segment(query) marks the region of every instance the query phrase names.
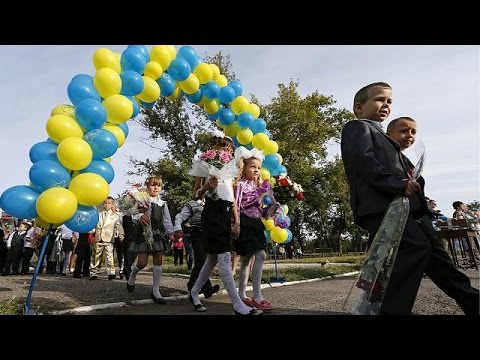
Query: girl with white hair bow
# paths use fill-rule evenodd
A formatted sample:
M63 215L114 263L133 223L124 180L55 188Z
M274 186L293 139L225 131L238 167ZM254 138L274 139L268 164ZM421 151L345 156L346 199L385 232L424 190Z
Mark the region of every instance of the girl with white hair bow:
M271 303L263 298L261 291L261 281L266 255L265 250L267 241L264 232L265 228L261 220L263 211L263 207L261 202L262 188L260 181L260 171L264 157L262 152L257 149L248 150L243 147L239 147L235 153L235 158L240 171L234 186L235 201L240 215L240 234L233 242L236 253L241 256L241 265L238 290L240 298L248 306L254 307L265 312L271 311L273 307ZM249 262L254 257L252 273L253 297L247 297L246 290L249 274Z

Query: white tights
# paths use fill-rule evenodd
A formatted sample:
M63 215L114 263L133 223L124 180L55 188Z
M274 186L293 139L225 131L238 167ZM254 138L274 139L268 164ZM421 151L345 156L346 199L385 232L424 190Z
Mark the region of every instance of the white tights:
M255 302L259 303L264 299L261 293L261 282L264 264L266 258L266 254L264 250L260 250L254 254L255 257L252 272L253 298ZM246 299L246 289L248 281L249 273L249 266L250 260L253 255L249 255L241 257L241 266L239 280L239 295L241 299Z
M199 299L199 292L209 277L218 261L219 269L219 275L233 305L234 310L242 314L247 314L253 309L245 305L239 296L236 288L235 283L231 269L231 256L229 252L218 254L208 254L205 262L199 274L197 281L191 290L191 294L194 304L197 305L201 303Z

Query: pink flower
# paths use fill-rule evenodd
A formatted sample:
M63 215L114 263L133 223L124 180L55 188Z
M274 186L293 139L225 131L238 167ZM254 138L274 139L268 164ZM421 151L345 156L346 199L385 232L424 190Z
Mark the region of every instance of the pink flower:
M222 163L227 163L232 160L233 157L232 156L230 152L222 150L219 154L219 158Z
M215 159L215 158L217 154L216 150L211 149L211 150L206 151L205 153L201 154L200 158L202 161L206 161Z

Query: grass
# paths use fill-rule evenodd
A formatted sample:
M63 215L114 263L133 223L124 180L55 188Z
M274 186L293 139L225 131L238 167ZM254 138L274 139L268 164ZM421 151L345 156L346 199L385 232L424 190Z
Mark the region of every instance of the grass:
M22 315L23 313L24 304L23 299L19 299L15 297L13 297L13 298L5 302L0 304L0 315Z

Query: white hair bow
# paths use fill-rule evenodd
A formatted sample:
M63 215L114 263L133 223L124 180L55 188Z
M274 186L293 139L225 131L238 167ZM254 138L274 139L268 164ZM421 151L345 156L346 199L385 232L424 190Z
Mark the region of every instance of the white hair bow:
M264 156L262 151L256 148L254 148L251 150L246 149L245 147L241 146L235 150L235 154L234 155L235 159L235 163L236 163L238 167L240 162L242 159L248 159L253 157L258 159L262 161L264 160Z
M221 131L217 129L216 129L212 131L211 130L210 135L213 137L224 138L225 136L225 134Z

